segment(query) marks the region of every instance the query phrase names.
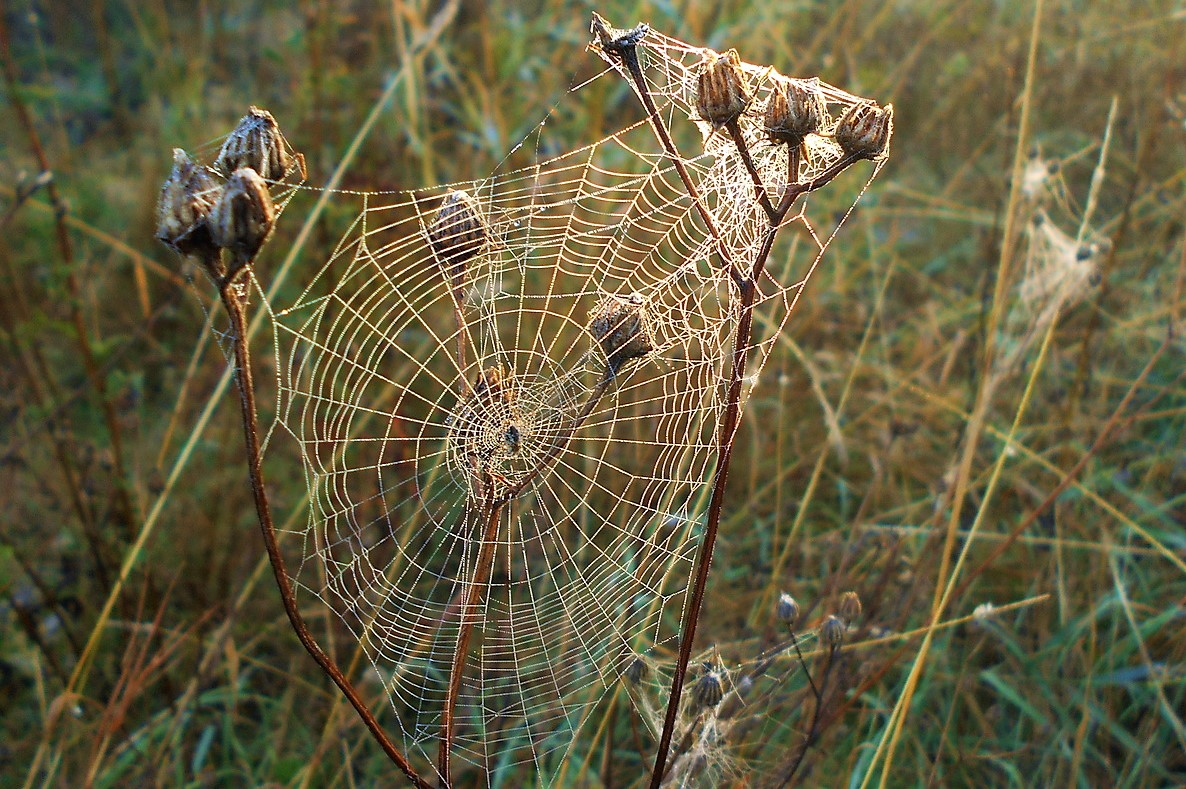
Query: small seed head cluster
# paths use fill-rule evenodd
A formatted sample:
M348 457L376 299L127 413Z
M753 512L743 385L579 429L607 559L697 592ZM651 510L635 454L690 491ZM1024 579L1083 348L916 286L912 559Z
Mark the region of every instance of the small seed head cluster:
M276 213L267 179L283 178L295 167L303 168L300 157L291 157L274 118L265 111L252 106L223 144L213 169L198 164L181 149L174 149L173 169L162 187L157 206L157 238L184 256L196 257L217 282L232 277L254 259L269 236L275 223ZM230 269L222 259L223 251L229 252L231 260Z
M699 74L696 107L701 118L713 124L714 128L719 128L738 119L753 100L747 80L741 68L740 58L736 50L731 49L723 54L707 51Z

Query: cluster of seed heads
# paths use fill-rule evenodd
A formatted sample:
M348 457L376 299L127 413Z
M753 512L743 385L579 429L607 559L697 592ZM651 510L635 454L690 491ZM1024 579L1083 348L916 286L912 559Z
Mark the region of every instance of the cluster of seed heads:
M862 604L856 592L848 591L841 596L835 614L827 616L819 628L819 642L832 652L840 648L843 642L846 631L862 616ZM799 604L788 592L781 592L776 605L776 617L789 631L793 633L801 612Z
M775 75L772 88L762 115L763 130L770 140L778 144L801 145L808 134L825 134L829 116L818 80L797 80ZM753 102L752 92L735 49L722 54L710 50L705 53L697 83L696 109L702 119L719 128L735 123ZM893 128L893 106L881 107L871 100L852 105L831 130L830 134L846 155L853 159L881 160L886 156Z
M157 238L184 256L197 258L217 281L232 277L257 255L273 228L276 214L267 179L283 178L293 168L302 165L291 157L272 114L252 106L224 143L212 169L198 164L182 149L174 149L173 169L161 188L157 210ZM231 256L230 268L222 259L224 250Z

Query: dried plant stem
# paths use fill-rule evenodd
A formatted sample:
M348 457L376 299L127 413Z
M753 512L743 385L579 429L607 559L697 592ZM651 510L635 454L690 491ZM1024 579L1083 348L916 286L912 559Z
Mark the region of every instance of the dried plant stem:
M693 586L681 622L679 654L650 783L651 789L658 789L665 775L685 678L693 646L722 512L730 463L737 429L740 419L741 396L752 333L753 312L758 293L757 284L763 274L782 223L800 196L823 187L863 156L850 154L841 158L809 182L789 181L776 207L768 213L769 225L749 271L743 276L733 276L740 295L736 308L738 320L733 342L732 363L726 391L726 407L717 437L717 464L713 479L705 531L692 582ZM665 148L671 139L662 119L656 112L644 79L632 69L636 89ZM755 197L764 208L769 202L764 187L751 159L740 131L731 136L754 181ZM788 173L797 175L799 167L798 149L793 148L788 153ZM703 206L697 195L690 186L690 195L698 207ZM637 57L626 60L637 68Z
M477 609L482 603L494 557L494 549L497 535L499 518L505 505L506 499L494 500L492 485L488 483L486 499L482 508L484 527L477 561L465 595L465 600L460 613L461 619L442 716L438 758L438 769L442 785L447 787L451 785L450 759L455 729L454 714L466 665L469 646L477 616Z
M827 654L825 666L818 690L813 682L811 686L815 696L815 704L813 710L811 723L803 740L786 775L780 784L780 788L788 786L801 766L808 751L818 738L820 730L819 726L828 682L839 653L839 649L830 649Z
M236 379L240 402L250 481L258 518L265 545L286 613L293 629L306 650L346 697L389 758L399 767L416 787L432 789L415 771L405 756L390 739L353 685L329 655L323 651L308 628L299 610L295 592L280 546L267 495L262 467L262 459L244 303L233 280L227 279L219 283L219 293L229 317L237 371Z
M442 715L438 755L438 769L443 787L451 785L451 753L455 730L455 710L467 661L468 648L477 618L475 612L482 603L493 562L499 519L504 508L546 470L566 446L603 397L614 377L607 369L569 428L563 432L527 473L498 497L494 496L494 481L488 473L480 488L488 491L481 509L484 526L480 550L472 577L465 591L465 600L460 612L461 620Z

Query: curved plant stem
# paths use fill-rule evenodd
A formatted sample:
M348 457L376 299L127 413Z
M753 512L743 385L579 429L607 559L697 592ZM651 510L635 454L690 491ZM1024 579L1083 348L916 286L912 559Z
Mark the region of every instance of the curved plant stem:
M267 495L262 467L261 449L244 304L234 281L224 280L218 288L229 317L237 372L236 379L240 403L250 480L258 518L267 552L287 616L302 645L353 706L374 738L389 757L418 788L431 789L430 785L418 775L402 752L390 739L356 689L330 656L323 651L307 626L299 610L295 592L280 546Z

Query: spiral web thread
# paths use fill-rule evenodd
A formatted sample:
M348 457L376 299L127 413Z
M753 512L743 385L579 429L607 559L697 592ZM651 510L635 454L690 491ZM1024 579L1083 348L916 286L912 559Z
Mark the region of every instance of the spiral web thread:
M638 654L653 663L671 656L703 523L734 324L735 291L713 240L645 118L587 147L483 180L397 194L358 194L362 209L332 255L291 305L267 304L274 327L280 401L266 450L271 464L295 443L308 485L308 518L288 542L304 546L296 583L341 616L363 647L393 706L395 741L430 771L461 622L475 623L456 711L454 759L491 784L497 771L532 762L541 775L553 775L578 729ZM657 108L683 145L687 165L735 261L747 270L767 227L732 141L695 118L696 78L703 51L651 31L638 49ZM827 246L801 211L789 217L758 304L780 328ZM428 239L441 205L458 189L473 197L487 239L456 281ZM756 97L741 126L769 192L777 196L785 185L787 151L762 137L760 113L769 93L770 69L743 64ZM498 514L489 580L476 608L464 611L467 585L477 572L486 525L483 498L522 487ZM598 318L628 314L636 317L650 353L623 361L592 327ZM803 178L823 170L841 155L831 138L810 136ZM821 83L833 117L860 99ZM759 372L776 331L753 343L751 371ZM464 367L457 361L459 336L467 347ZM465 322L454 319L455 285Z

